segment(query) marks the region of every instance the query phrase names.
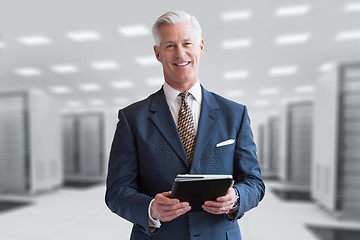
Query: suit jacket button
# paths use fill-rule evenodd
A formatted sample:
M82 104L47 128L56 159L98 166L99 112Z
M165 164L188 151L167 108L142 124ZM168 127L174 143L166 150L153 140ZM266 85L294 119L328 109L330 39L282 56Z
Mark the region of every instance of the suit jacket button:
M190 235L186 235L185 239L188 240L190 240Z

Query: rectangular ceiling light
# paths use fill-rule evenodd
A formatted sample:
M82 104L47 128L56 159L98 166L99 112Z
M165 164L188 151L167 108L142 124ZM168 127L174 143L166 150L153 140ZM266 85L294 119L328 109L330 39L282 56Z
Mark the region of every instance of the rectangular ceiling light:
M253 101L253 106L258 107L262 107L269 106L270 104L269 100L264 99L261 99Z
M284 17L297 16L301 16L305 15L309 12L310 8L310 5L295 5L291 6L287 6L279 7L280 8L276 9L275 14L276 17Z
M80 84L79 87L80 90L88 92L92 92L101 90L102 86L101 88L101 85L94 83L83 83L85 84Z
M91 30L86 30L88 31L84 31L68 32L66 35L69 39L75 42L82 42L93 41L97 41L101 39L101 38L100 34L96 32Z
M111 82L111 86L114 88L119 89L127 89L132 88L134 87L134 83L131 81L125 80L121 80L119 81L115 81Z
M242 38L244 39L240 39L226 40L222 42L222 47L225 49L232 49L247 48L251 46L252 44L252 43L251 39L247 38Z
M302 44L308 41L310 37L310 34L308 33L297 33L299 34L294 34L280 35L276 38L275 43L277 45L285 45L298 44Z
M224 21L234 21L247 20L251 18L252 14L253 13L249 10L238 10L240 11L235 11L223 12L221 16L221 19Z
M144 56L142 57L137 57L135 60L139 65L144 66L150 66L157 65L159 63L155 56Z
M334 68L335 67L335 63L333 62L328 62L323 64L319 67L318 71L319 69L319 72L327 72Z
M275 95L279 94L280 90L277 88L264 88L259 90L259 95L267 96L270 95Z
M72 92L71 88L67 86L53 86L49 88L49 91L56 94L67 94Z
M249 71L245 70L239 70L237 71L229 71L224 73L224 79L227 80L246 79L249 75Z
M121 97L119 98L115 98L113 99L113 103L117 105L122 105L126 104L130 102L130 99L125 97Z
M118 32L122 35L126 37L135 37L146 36L150 34L150 30L145 26L141 24L137 24L139 25L135 25L123 26L118 28Z
M315 86L313 85L302 85L304 86L299 86L295 88L295 92L298 93L313 93L315 90Z
M146 81L147 85L152 86L159 86L163 85L164 81L164 78L163 77L159 77L157 78L150 78L146 79Z
M356 40L360 39L360 30L351 30L347 31L344 31L339 33L335 36L335 40L337 41L341 41Z
M71 64L60 64L56 65L53 65L50 67L52 71L56 72L57 73L62 74L73 73L78 72L78 68L75 66Z
M16 68L14 71L15 74L25 77L29 77L38 76L42 75L42 71L39 69L31 67L27 67L25 68Z
M110 70L117 69L119 66L117 62L110 60L106 60L104 61L96 61L91 63L91 65L94 69L102 71L100 70Z
M34 35L30 36L22 36L18 37L17 41L25 45L30 46L48 45L49 44L52 42L51 39L45 36L41 35Z
M292 65L290 66L283 66L271 68L269 71L269 75L272 76L278 76L291 75L295 74L298 70L298 66Z
M344 11L347 12L360 12L360 2L351 2L347 4L344 7Z

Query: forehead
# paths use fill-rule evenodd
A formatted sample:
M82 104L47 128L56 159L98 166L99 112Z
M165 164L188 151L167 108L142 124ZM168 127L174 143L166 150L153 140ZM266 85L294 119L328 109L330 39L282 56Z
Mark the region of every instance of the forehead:
M194 28L192 22L189 20L184 22L175 24L165 24L159 27L159 34L162 41L160 42L178 41L197 38L196 37L196 36Z

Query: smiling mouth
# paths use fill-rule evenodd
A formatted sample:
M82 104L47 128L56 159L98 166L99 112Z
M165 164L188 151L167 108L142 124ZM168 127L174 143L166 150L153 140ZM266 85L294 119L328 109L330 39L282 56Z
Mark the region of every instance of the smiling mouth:
M175 66L180 66L180 67L189 65L190 64L190 60L189 62L178 63L174 63Z

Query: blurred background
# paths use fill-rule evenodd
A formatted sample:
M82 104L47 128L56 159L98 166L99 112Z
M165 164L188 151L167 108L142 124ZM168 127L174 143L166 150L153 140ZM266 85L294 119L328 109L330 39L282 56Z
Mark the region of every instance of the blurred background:
M248 107L262 171L267 188L266 196L257 208L249 211L239 222L245 240L286 239L352 240L360 237L360 1L352 0L333 1L327 0L302 1L296 0L248 1L244 0L202 1L187 0L171 2L163 0L143 1L95 0L90 1L0 0L0 239L8 240L29 239L129 239L131 224L111 213L104 204L104 185L108 155L117 120L118 109L145 98L160 88L163 82L161 64L154 58L151 26L162 13L171 10L184 10L197 17L202 27L205 49L200 66L200 81L204 87Z

